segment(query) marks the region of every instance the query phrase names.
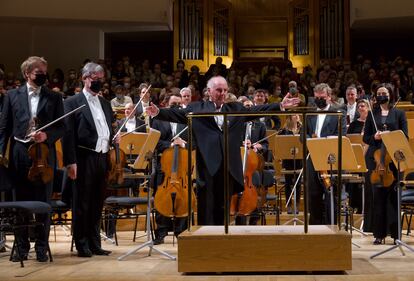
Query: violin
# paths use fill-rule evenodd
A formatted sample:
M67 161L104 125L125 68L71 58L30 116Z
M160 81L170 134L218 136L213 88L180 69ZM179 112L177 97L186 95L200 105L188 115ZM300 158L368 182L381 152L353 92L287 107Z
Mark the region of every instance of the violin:
M374 159L376 164L376 168L372 172L370 176L370 180L373 185L380 185L386 188L390 187L395 180L394 175L389 166L392 161L391 157L387 151L383 143L382 143L380 148L374 151ZM386 124L384 124L384 130L386 130Z
M126 156L123 150L119 148L119 144L115 142L114 147L114 148L109 151L108 154L108 169L107 180L109 184L116 184L120 185L123 183L124 179L124 170L123 170L126 165Z
M28 175L28 179L33 182L41 182L44 184L50 183L53 178L53 169L48 165L49 150L48 146L44 143L33 143L28 149L28 153L29 157L32 161L32 164L29 170ZM35 131L38 122L37 118L32 118L31 125L32 131Z
M236 194L232 195L231 199L230 210L230 215L240 215L245 216L249 215L257 208L258 202L258 195L256 187L252 181L253 173L260 168L261 164L260 158L256 152L252 148L248 148L247 145L249 126L251 129L251 123L248 123L246 127L246 133L244 149L243 158L243 165L244 187L244 191L240 194Z
M161 185L158 186L154 199L154 205L156 210L162 215L166 217L184 217L188 216L188 188L192 188L188 184L188 152L186 148L183 148L178 145L175 145L163 151L160 162L162 171L164 172L164 179ZM196 198L193 190L191 192L191 203L192 209L195 209Z

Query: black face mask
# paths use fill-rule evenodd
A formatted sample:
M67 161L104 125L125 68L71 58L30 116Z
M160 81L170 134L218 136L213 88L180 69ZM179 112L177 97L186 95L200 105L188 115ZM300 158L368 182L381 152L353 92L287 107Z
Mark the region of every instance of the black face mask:
M35 76L37 77L32 81L39 87L45 84L45 83L47 79L47 75L45 74L36 74Z
M389 97L387 96L376 96L376 98L375 98L378 103L380 104L384 104L388 102L389 101Z
M90 90L94 92L95 93L99 93L101 91L102 87L102 85L103 85L101 81L97 80L95 81L91 81Z
M315 98L314 103L315 101L316 106L320 109L324 109L327 105L327 101L325 99L321 98Z
M169 106L171 107L169 108L175 108L179 109L182 107L178 104L173 104Z

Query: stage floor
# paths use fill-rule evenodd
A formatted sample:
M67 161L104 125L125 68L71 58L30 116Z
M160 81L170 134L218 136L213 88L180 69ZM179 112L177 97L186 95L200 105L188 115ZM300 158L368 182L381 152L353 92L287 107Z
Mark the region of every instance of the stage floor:
M40 280L44 281L71 280L109 280L113 281L120 280L166 280L227 280L231 281L242 280L264 280L268 281L291 280L307 281L322 280L371 280L375 281L390 280L414 280L414 253L406 251L406 257L402 256L399 250L395 250L373 260L368 259L372 254L385 249L392 244L392 239L388 238L385 245L376 246L372 245L373 236L363 237L358 234L354 234L353 242L359 244L361 248L353 247L353 270L340 273L322 273L314 272L292 273L286 272L280 273L214 274L199 274L185 275L177 272L177 262L169 260L153 251L152 256L148 257L148 247L122 261L116 260L120 255L144 242L145 238L139 238L134 244L132 240L133 232L119 232L119 247L103 241L103 248L114 251L109 257L78 258L70 250L70 239L58 226L57 233L57 240L55 243L52 230L51 235L51 246L54 259L54 263L36 263L34 252L25 263L25 268L21 268L19 263L9 262L7 253L0 253L0 280L10 280L16 278L23 280ZM177 255L177 245L173 246L171 236L168 236L165 244L156 247L173 255ZM404 235L402 240L414 247L414 237L408 237Z

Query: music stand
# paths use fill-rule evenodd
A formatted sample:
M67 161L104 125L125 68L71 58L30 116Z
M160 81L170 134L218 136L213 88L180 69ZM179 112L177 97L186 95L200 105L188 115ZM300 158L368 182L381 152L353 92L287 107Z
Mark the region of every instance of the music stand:
M149 134L145 133L134 132L127 135L123 136L122 135L119 147L129 156L129 160L131 160L133 156L138 155L141 149L144 145L147 139Z
M338 137L330 137L326 138L311 138L307 139L307 145L315 171L329 171L331 184L329 188L330 202L330 214L331 224L334 225L334 212L333 177L333 171L338 169L337 163L336 159L338 159ZM358 169L358 164L354 152L353 152L350 140L346 137L342 137L342 170L349 170Z
M413 252L414 252L414 249L406 244L407 243L401 241L401 200L402 188L404 184L401 180L401 172L404 172L406 170L410 170L414 168L414 155L411 150L407 139L405 135L401 130L396 130L398 131L386 132L381 133L381 137L384 144L387 150L398 170L397 177L398 182L396 186L397 192L397 232L397 238L395 241L395 245L389 248L371 256L371 259L393 250L399 248L403 256L405 256L405 254L402 247L404 247Z
M286 207L288 206L291 200L292 196L294 197L293 202L294 208L293 213L294 211L294 217L285 223L285 225L293 222L293 225L297 225L295 224L298 223L304 224L304 222L297 218L297 202L296 198L297 194L297 183L300 181L296 181L296 160L303 159L303 154L302 150L303 146L300 140L300 135L276 135L274 138L274 147L275 155L277 155L277 158L283 160L293 160L293 178L295 182L290 195L286 203Z
M156 168L156 156L154 152L157 143L160 137L160 131L151 128L147 138L138 155L138 156L133 165L133 169L142 170L148 168L149 171L151 171L151 178L155 178ZM155 184L155 180L151 180L148 185L147 200L146 227L147 229L147 241L140 245L132 249L126 253L117 258L120 261L142 249L149 246L149 251L148 255L150 256L153 250L166 257L172 260L176 260L176 257L154 247L154 244L150 233L151 221L151 184Z

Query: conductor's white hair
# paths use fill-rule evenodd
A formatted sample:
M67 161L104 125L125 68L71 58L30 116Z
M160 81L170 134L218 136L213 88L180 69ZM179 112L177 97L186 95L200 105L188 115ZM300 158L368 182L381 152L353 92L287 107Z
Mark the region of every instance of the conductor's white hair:
M104 70L102 66L96 63L92 62L88 63L82 68L82 78L85 78L90 76L93 74L101 72L104 72Z

